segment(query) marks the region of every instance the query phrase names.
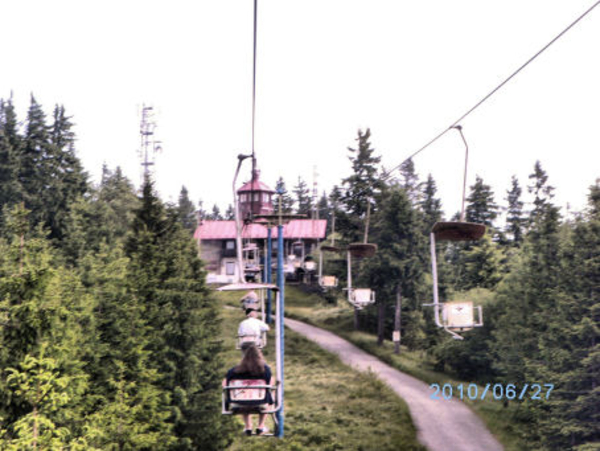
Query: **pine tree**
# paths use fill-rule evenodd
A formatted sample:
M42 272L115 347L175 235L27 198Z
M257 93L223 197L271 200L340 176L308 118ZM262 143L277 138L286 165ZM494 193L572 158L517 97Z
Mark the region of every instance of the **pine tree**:
M176 211L166 211L153 192L151 182L147 180L143 188L142 206L138 210L131 235L126 247L130 262L129 279L136 297L141 303L151 339L147 349L151 352L150 362L160 375L160 386L171 395L170 407L173 413L171 420L177 439L176 449L222 449L229 439L220 411L218 396L221 377L219 356L220 344L216 339L219 325L217 308L204 283L205 276L194 242L178 223Z
M219 208L218 205L214 204L210 215L207 215L207 219L217 221L223 220L223 218L222 216Z
M484 183L482 178L477 175L475 184L470 187L470 193L467 198L466 219L469 222L484 224L488 227L493 227L493 221L496 220L498 207L494 200L494 195L490 186Z
M429 233L435 223L441 220L442 217L441 200L435 197L437 193L437 189L436 184L431 174L428 174L428 177L423 187L422 199L420 203L420 208L423 214L423 222L426 233Z
M87 377L83 369L85 361L91 358L92 317L93 301L85 292L81 283L76 275L57 264L57 260L49 244L38 231L30 237L25 208L17 205L9 214L6 226L13 232L10 241L0 240L0 309L3 313L5 323L0 333L1 346L0 365L4 368L19 368L29 355L36 358L47 357L56 363L56 368L62 376L69 378L69 384L65 392L70 399L69 406L53 413L52 422L65 427L75 433L81 434L81 423L88 402L85 394ZM7 424L17 425L18 420L32 413L32 406L26 398L14 398L17 393L8 389L10 382L3 373L0 378L0 409ZM10 427L8 433L10 439L18 437L17 431Z
M400 171L401 181L400 185L406 192L411 202L414 206L420 202L420 185L418 175L416 174L414 162L411 158L401 164Z
M524 233L524 228L525 222L523 216L523 203L521 199L522 190L518 183L518 179L513 174L511 181L511 189L507 191L508 208L506 222L506 231L511 238L511 244L514 246L519 247L523 241Z
M184 186L182 186L179 197L178 202L178 210L179 220L183 227L188 230L193 234L197 226L196 212L193 204L189 198L187 188Z
M343 201L347 212L355 216L360 218L364 216L367 210L368 203L372 204L375 193L382 188L382 183L378 178L378 164L380 163L381 157L373 155L375 150L371 146L370 140L371 134L369 128L364 133L359 129L357 139L358 145L356 149L349 147L348 150L351 154L349 158L352 164L353 174L343 180L343 184L347 186L347 190L343 197Z
M234 220L234 208L232 204L229 204L226 211L225 210L224 219L228 221Z
M19 164L18 155L20 142L17 138L16 131L16 118L14 115L14 109L11 102L5 102L0 99L0 210L5 206L11 205L20 201L21 197L21 192L18 178L19 170Z
M385 312L389 306L395 304L398 289L403 299L403 309L407 311L413 311L420 308L417 302L422 284L423 270L424 270L422 250L424 246L424 238L420 231L417 211L413 208L405 190L394 186L386 194L376 218L373 234L379 244L379 249L375 257L364 263L367 284L377 292L379 311L378 317L379 342L382 344L386 318Z
M75 136L71 129L73 125L70 117L66 116L64 107L56 105L53 115L53 123L50 129L49 143L45 157L47 171L52 171L48 189L44 198L48 219L47 225L50 229L52 237L63 239L65 232L65 223L71 203L88 191L87 175L83 170L81 163L75 154L74 144Z
M32 224L48 224L48 212L44 205L46 193L51 185L52 170L47 166L46 156L48 152L49 142L48 128L43 110L32 95L27 117L27 125L21 155L19 178L23 191L25 205L31 212L31 218Z
M293 211L294 201L287 191L285 182L281 176L280 176L276 183L276 191L281 193L281 203L282 213L287 214L291 214ZM274 205L275 211L278 211L279 204Z
M530 225L536 222L545 214L547 209L551 207L550 200L555 196L553 195L554 187L548 185L548 175L543 169L538 159L534 166L534 172L528 176L532 183L532 184L528 186L528 192L534 195L533 207L530 213Z
M370 139L370 128L363 132L359 129L357 139L358 145L356 149L348 147L350 154L349 158L352 164L352 174L343 180L346 190L342 197L344 210L339 213L339 229L349 242L362 241L367 219L367 212L371 215L375 213L375 195L383 188L383 184L378 177L380 157L374 155L374 150L371 146Z
M304 180L300 177L298 177L298 182L293 191L296 198L297 210L295 213L305 215L309 218L311 213L312 207L312 199L310 195L310 192Z
M600 331L598 327L600 319L600 285L597 280L600 273L600 216L597 209L600 190L600 184L590 188L589 210L586 216L577 220L556 265L562 270L560 292L555 295L557 307L541 315L548 324L546 333L540 335L538 342L539 356L527 363L529 376L555 384L555 392L543 406L531 405L539 427L539 435L543 444L549 449L591 449L600 442L600 431L597 426L600 419Z

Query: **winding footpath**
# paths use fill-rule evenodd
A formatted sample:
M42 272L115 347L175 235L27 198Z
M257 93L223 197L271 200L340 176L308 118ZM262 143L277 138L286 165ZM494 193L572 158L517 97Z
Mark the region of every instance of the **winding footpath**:
M458 400L434 400L430 398L432 391L426 383L405 374L380 361L375 357L361 350L347 341L328 331L286 317L285 325L294 331L313 341L326 350L336 354L346 364L360 371L371 371L394 390L407 404L414 423L417 429L419 441L431 451L499 451L503 449L501 445L491 434L480 419L464 404Z

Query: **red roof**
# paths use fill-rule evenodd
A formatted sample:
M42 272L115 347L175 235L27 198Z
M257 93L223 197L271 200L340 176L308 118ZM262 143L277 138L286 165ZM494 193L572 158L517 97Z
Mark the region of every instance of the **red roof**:
M260 181L255 179L256 180L250 181L252 182L247 182L237 191L238 193L242 192L251 191L259 191L272 193L276 192L270 188L266 185Z
M326 220L318 220L303 219L291 221L283 227L283 235L284 239L324 239L326 232ZM235 221L203 221L198 227L194 234L194 239L209 240L215 240L236 239L236 233ZM243 227L242 237L248 239L267 239L267 227L257 224L251 224ZM272 234L273 239L277 237L277 228L275 227Z

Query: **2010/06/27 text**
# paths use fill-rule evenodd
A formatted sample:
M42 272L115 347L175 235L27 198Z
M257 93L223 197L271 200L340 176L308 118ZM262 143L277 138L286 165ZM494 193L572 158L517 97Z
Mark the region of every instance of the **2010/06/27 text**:
M488 396L492 397L496 400L508 400L529 398L533 400L547 400L554 387L554 384L524 384L523 387L518 387L514 384L509 384L505 385L498 383L493 385L489 383L483 388L473 383L467 385L459 384L454 387L448 383L442 385L434 383L429 386L434 391L429 398L436 400L449 400L455 397L462 399L467 398L473 400L478 399L483 400Z

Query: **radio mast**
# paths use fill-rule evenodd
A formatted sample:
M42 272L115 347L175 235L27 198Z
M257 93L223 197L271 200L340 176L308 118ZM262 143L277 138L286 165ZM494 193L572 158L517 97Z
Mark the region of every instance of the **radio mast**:
M142 184L151 173L151 166L155 166L155 161L156 153L162 151L161 142L155 139L155 134L156 124L154 116L154 108L151 106L142 105L142 110L140 128L140 141L141 139L139 154L141 161L141 165L143 168L141 175Z

